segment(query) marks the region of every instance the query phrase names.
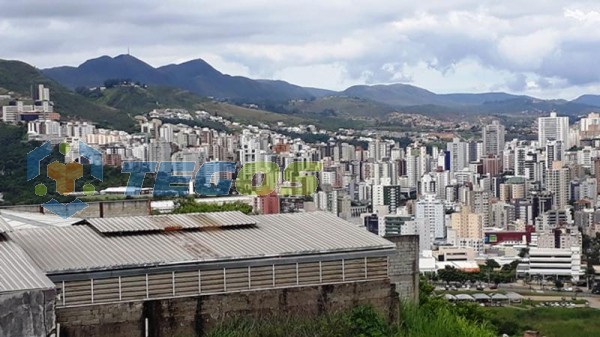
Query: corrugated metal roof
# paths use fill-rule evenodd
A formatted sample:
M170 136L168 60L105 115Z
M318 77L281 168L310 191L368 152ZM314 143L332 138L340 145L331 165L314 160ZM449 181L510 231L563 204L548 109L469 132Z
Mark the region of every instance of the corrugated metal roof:
M457 294L455 296L457 300L461 300L474 301L475 299L471 296L467 294Z
M66 219L64 219L54 214L35 213L7 210L0 210L0 219L4 220L9 225L12 230L16 230L34 228L59 227L70 226L76 223L83 221L83 219L74 217Z
M393 248L394 244L329 213L315 212L307 213L251 216L258 225L249 227L216 228L212 230L142 233L134 233L119 235L107 235L99 233L87 226L78 226L63 228L24 230L11 233L10 237L20 245L44 271L49 273L114 269L118 268L148 266L245 258L275 257L279 256Z
M232 211L230 212L200 213L167 215L145 216L122 217L102 218L93 218L86 220L90 225L98 231L102 233L150 232L153 231L162 231L170 229L191 229L211 227L221 227L249 225L257 225L254 218L238 211Z
M455 296L451 294L444 294L444 296L443 297L448 300L456 300L456 296Z
M523 299L523 296L517 293L513 292L507 292L506 295L507 298L513 300L519 300Z
M489 300L490 298L491 297L484 293L476 293L471 296L477 300Z
M0 238L0 293L22 290L41 289L49 289L55 286L45 275L41 270L36 267L32 261L22 249L18 245L13 242Z
M500 293L496 293L492 295L491 294L491 298L495 300L508 300L509 298L508 296Z
M1 217L0 218L0 234L13 231L12 230L12 227Z

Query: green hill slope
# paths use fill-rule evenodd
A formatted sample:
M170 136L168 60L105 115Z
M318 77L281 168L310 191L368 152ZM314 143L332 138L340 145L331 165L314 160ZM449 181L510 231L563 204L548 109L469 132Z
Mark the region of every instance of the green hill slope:
M94 98L97 103L111 107L128 113L133 115L137 115L145 113L155 109L174 108L178 108L190 110L196 110L200 104L206 100L184 90L165 87L147 87L147 88L128 86L119 86L102 91L101 96Z
M132 115L139 115L150 111L154 109L173 108L178 108L185 109L189 111L197 111L202 110L241 122L250 123L264 122L265 123L272 123L281 121L290 124L304 123L308 121L304 118L280 114L257 109L251 109L227 103L214 101L210 99L201 97L185 90L167 87L156 87L150 86L145 88L141 87L127 86L117 86L103 91L99 96L94 98L96 103L106 105L115 108Z
M146 88L129 86L120 86L104 90L102 93L90 92L84 95L71 91L53 80L47 77L37 69L23 62L0 60L0 92L15 92L18 97L29 99L32 85L43 84L50 88L51 98L55 105L55 111L65 117L91 121L102 127L131 131L135 130L135 124L132 117L155 109L166 108L182 108L190 111L203 110L241 122L254 123L260 122L271 123L283 121L289 124L295 124L308 122L305 118L288 116L256 109L250 109L226 103L216 102L207 98L203 98L183 89L151 86Z
M23 97L30 97L31 85L42 84L50 88L51 98L55 105L54 109L62 115L79 119L92 121L98 123L100 126L128 130L133 126L133 121L130 116L116 109L112 108L92 102L82 96L70 91L61 85L45 76L37 69L25 63L17 61L10 61L0 60L0 88L20 94Z
M390 106L380 103L371 100L353 97L345 97L329 96L311 100L290 101L285 108L289 113L300 114L316 114L325 117L335 117L347 119L360 119L385 118L387 114L396 110Z

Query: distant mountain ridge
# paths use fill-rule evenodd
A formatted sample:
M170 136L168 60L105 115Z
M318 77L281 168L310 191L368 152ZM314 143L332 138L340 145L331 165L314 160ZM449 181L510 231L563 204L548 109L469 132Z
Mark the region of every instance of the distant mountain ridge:
M256 100L261 101L276 101L296 99L307 99L334 93L326 90L300 87L283 81L255 80L240 76L232 76L221 73L203 60L199 59L189 61L179 64L172 64L156 68L130 55L120 55L115 57L104 56L89 60L77 67L66 66L41 70L49 77L72 89L81 86L101 86L106 79L118 78L129 79L151 85L160 86L168 86L187 90L198 95L236 101Z
M600 95L593 95L587 94L581 96L571 102L582 104L589 105L597 107L600 107Z
M53 102L55 111L60 113L63 117L86 121L92 121L99 126L134 132L138 129L133 117L147 112L157 108L184 108L192 111L199 110L206 110L224 117L249 123L264 122L269 123L283 121L296 124L307 122L300 117L290 116L256 109L252 109L204 98L183 89L160 86L139 87L135 86L117 86L100 92L100 90L74 92L47 76L38 69L23 62L0 60L0 93L5 94L12 91L14 97L27 100L31 97L31 85L43 84L50 89L50 95ZM105 75L95 73L96 78L100 78ZM114 74L122 69L113 68Z
M350 87L340 92L323 89L302 87L284 81L251 79L246 77L223 74L201 58L178 64L170 64L156 68L130 55L120 55L115 57L104 56L86 61L77 67L65 66L41 70L45 75L72 89L81 86L100 86L106 79L117 78L126 78L156 86L164 86L187 90L195 94L236 103L256 103L275 112L286 107L290 100L320 100L333 96L372 101L378 104L382 113L392 110L427 113L429 111L441 112L490 113L543 113L552 108L560 113L566 113L574 116L600 108L600 96L585 95L573 101L559 100L544 100L529 96L508 94L503 92L438 94L416 86L405 84L373 85L359 85ZM342 105L348 108L348 99Z

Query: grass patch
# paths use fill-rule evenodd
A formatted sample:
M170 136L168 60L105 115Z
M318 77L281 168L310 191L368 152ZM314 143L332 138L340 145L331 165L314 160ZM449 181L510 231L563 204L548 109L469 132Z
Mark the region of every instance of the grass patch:
M500 332L505 333L511 336L521 336L525 330L535 330L540 331L543 336L550 337L595 337L600 336L600 311L595 309L587 308L533 308L529 309L505 307L493 308L485 308L491 315L491 322L497 327Z
M400 315L400 320L391 324L371 307L359 306L349 311L330 315L322 315L315 319L306 318L276 317L261 319L236 319L221 324L207 334L208 337L350 337L491 337L496 336L496 331L488 322L475 320L468 318L462 314L457 314L452 307L445 305L440 306L430 305L418 306L409 304L401 306Z

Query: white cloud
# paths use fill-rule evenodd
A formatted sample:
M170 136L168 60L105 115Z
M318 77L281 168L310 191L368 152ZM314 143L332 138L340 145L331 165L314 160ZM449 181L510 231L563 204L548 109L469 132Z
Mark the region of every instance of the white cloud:
M565 18L571 18L581 22L588 23L596 23L600 22L600 12L595 10L589 11L584 11L580 9L565 9L564 14Z
M510 35L502 37L499 41L498 45L498 49L502 56L506 58L508 62L512 63L516 67L524 70L537 69L541 66L544 59L550 54L556 51L559 46L559 32L549 29L544 29L525 35Z

